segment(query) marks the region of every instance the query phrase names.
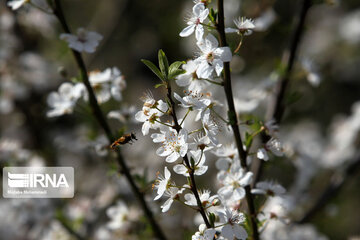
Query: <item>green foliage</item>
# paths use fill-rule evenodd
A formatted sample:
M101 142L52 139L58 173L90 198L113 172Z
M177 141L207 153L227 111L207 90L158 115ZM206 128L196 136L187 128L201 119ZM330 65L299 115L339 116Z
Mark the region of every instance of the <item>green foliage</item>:
M247 131L245 134L245 142L246 150L248 151L250 148L252 144L253 140L253 135L248 133Z
M165 81L165 79L161 72L160 71L152 62L148 60L142 59L141 61L157 76L160 80Z
M169 68L168 79L169 80L174 80L177 76L186 72L185 70L181 69L179 69L181 65L185 63L184 61L177 61L173 63L172 63Z
M160 49L158 52L158 57L159 65L161 72L165 79L167 79L169 71L169 65L168 60L164 52Z
M217 11L212 8L211 7L208 17L211 22L215 24L217 19Z
M211 226L214 228L215 227L216 215L213 213L209 212L208 214L208 218Z
M155 85L155 89L163 86L165 87L167 86L166 82L173 80L179 75L185 73L186 71L182 69L180 69L181 65L185 63L186 62L181 61L177 61L173 63L169 66L168 60L165 53L160 49L158 53L159 68L154 64L151 61L143 59L141 60L159 79L163 82Z

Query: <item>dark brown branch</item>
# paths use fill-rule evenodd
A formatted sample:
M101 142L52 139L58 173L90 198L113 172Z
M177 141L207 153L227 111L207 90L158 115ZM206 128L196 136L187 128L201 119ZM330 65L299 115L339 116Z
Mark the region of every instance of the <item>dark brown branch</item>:
M194 171L190 164L190 162L187 155L186 154L183 158L183 159L186 165L189 170L190 188L194 195L197 202L198 207L198 211L199 211L208 229L212 227L208 219L204 208L201 201L195 179L194 175ZM178 132L183 128L179 125L178 120L176 113L176 106L174 101L172 97L172 92L171 87L169 82L167 85L167 97L169 101L171 106L170 113L172 117L174 122L174 126L173 128Z
M101 110L89 81L87 70L84 62L82 57L80 53L72 49L72 52L79 69L80 69L82 80L88 92L89 96L89 102L94 115L96 118L99 124L103 129L109 141L110 142L114 142L114 138L112 134L109 126ZM151 225L154 232L159 239L165 240L166 238L160 227L157 223L151 211L146 202L142 193L137 186L133 178L130 173L130 170L125 161L121 152L120 148L117 148L117 161L120 167L119 172L125 175L126 178L130 185L133 192L137 198L145 214ZM54 14L58 19L65 33L71 34L70 28L69 28L65 18L63 12L60 2L60 0L54 0Z
M247 157L247 152L244 150L239 128L236 110L235 109L231 83L230 62L224 62L224 69L223 80L225 93L229 110L228 109L228 114L231 126L233 130L236 143L239 155L241 166L246 170L248 169L246 161ZM257 240L260 239L257 225L255 208L251 192L250 185L245 187L246 194L246 198L250 217L251 217L251 224L253 239ZM220 46L227 46L225 31L224 16L224 11L223 0L218 0L218 15L217 30L219 34L220 38Z

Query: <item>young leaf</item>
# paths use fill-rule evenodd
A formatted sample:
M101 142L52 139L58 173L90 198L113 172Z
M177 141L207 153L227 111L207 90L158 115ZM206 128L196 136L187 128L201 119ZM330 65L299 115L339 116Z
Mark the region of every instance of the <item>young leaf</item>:
M167 86L163 83L158 83L160 84L156 84L155 87L156 88L158 88L162 86Z
M245 142L246 150L248 151L250 148L253 140L253 136L247 132L245 134Z
M173 63L172 63L169 68L169 72L168 77L169 80L172 80L177 76L186 72L185 70L181 69L179 69L181 65L185 63L186 62L181 61L177 61Z
M152 62L148 60L142 59L141 61L157 76L160 80L165 81L165 78L160 71Z
M169 66L167 58L164 52L160 49L158 53L159 66L163 76L166 78L167 78L169 70Z

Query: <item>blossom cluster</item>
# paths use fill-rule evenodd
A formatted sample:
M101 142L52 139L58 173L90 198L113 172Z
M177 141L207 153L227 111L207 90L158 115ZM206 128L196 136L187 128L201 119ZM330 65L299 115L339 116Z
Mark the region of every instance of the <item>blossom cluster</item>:
M100 105L107 102L112 98L118 101L122 101L122 96L121 92L126 88L126 83L124 77L116 66L112 68L108 68L101 72L99 71L94 71L89 73L89 81L94 92L97 100ZM47 113L47 117L55 117L67 114L73 113L75 107L77 102L81 99L88 102L88 93L86 90L85 85L81 82L72 83L70 82L63 82L59 87L58 91L50 93L47 100L48 104L51 109Z
M204 220L206 224L200 224L199 231L193 235L191 239L246 239L249 234L245 229L246 223L246 216L238 210L246 195L245 188L250 186L253 181L253 173L241 166L238 151L235 145L221 142L222 124L228 125L229 123L218 111L222 109L222 104L213 97L214 86L223 85L222 78L224 63L232 61L232 50L228 47L220 47L217 38L209 30L216 28L215 21L207 4L201 1L194 4L191 16L187 22L188 26L180 32L180 37L187 37L195 33L196 42L199 52L193 59L182 63L182 69L177 68L181 65L174 63L169 67L165 54L159 50L159 69L152 63L144 60L145 64L159 77L162 82L159 86L165 87L169 91L166 99L156 100L150 92L143 97L143 109L135 114L135 119L143 123L142 128L143 135L148 135L152 129L156 131L150 135L154 143L162 145L155 151L158 156L165 158L165 163L173 164L172 171L187 178L187 182L180 184L174 182L169 168L165 166L164 175L159 174L153 186L157 194L154 201L163 197L168 198L161 207L162 212L167 212L176 200L192 208L205 212ZM268 152L272 152L276 156L283 156L282 146L276 135L278 127L274 121L269 121L250 137L254 137L262 132L267 132L272 138L254 154L261 160L269 160ZM208 189L195 188L195 176L205 175L210 166L208 160L210 152L220 159L215 162L218 170L217 181L221 186L213 196ZM261 194L267 196L284 195L285 189L275 182L258 182L250 194ZM237 33L242 37L252 33L255 28L253 21L245 18L239 18L234 21L236 28L226 28L227 33ZM171 91L171 82L185 88L182 94ZM176 118L180 110L176 111L179 106L185 114L181 119ZM206 222L209 216L210 223Z

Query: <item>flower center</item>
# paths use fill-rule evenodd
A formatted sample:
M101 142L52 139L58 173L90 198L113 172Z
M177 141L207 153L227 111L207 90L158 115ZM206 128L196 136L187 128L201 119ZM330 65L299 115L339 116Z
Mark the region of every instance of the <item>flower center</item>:
M207 54L206 59L209 64L211 64L213 61L215 57L214 53L212 52L211 52Z

